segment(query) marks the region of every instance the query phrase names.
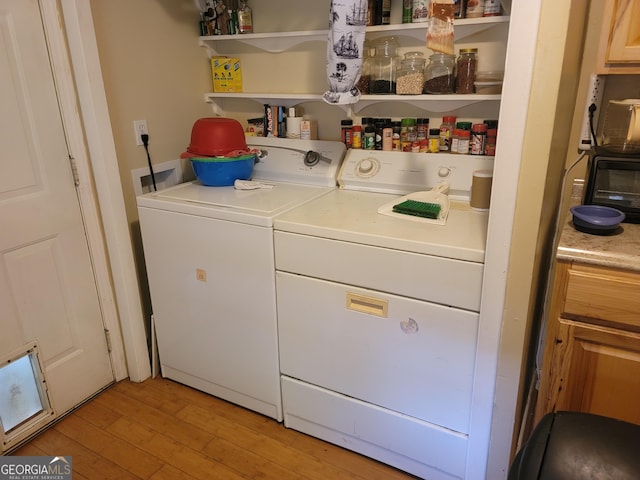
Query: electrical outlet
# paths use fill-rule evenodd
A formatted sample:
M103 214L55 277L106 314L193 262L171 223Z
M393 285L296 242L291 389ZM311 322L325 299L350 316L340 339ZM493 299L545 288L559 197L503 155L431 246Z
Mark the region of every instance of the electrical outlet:
M148 135L148 130L146 120L134 120L133 122L135 134L136 145L141 146L143 145L141 135L146 134Z
M596 109L593 113L593 127L595 132L597 128L598 118L604 87L605 77L594 74L591 74L588 88L585 108L578 149L588 151L594 145L593 138L591 133L590 114L589 110L592 105L595 105Z

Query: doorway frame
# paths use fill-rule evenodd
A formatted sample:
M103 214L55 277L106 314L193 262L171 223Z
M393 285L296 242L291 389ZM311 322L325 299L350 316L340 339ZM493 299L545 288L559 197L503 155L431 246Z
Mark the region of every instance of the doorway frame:
M106 98L89 0L39 0L40 9L69 153L78 181L77 191L88 243L103 320L111 341L110 354L115 381L127 378L135 382L140 382L152 376L143 311L135 267L134 257Z

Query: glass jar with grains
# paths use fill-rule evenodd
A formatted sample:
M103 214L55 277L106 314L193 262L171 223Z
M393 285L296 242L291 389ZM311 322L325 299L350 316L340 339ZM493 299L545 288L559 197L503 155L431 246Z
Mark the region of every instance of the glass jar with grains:
M449 94L453 93L455 84L455 56L437 52L432 54L429 58L429 62L425 72L425 80L423 92L429 94Z
M424 71L425 61L423 52L413 51L405 54L403 59L397 72L396 87L396 93L401 95L406 94L421 94L423 90L424 80Z
M375 45L375 54L372 59L371 64L371 75L370 94L396 94L396 73L398 61L396 53L398 42L395 36L381 38Z
M463 94L472 94L475 90L475 79L477 67L477 48L460 49L460 50L456 66L456 93Z

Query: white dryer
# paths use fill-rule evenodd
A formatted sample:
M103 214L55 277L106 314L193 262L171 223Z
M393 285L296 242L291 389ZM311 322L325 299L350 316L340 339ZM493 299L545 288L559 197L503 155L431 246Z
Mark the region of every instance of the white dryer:
M337 172L345 153L345 146L339 142L247 137L248 146L263 150L263 156L255 167L253 179L271 187L251 190L240 190L233 187L208 187L196 182L189 182L164 190L139 196L137 202L162 375L281 421L282 417L276 311L273 224L275 216L335 190Z
M463 478L469 444L469 431L488 214L470 209L469 196L473 170L493 168L493 158L477 156L349 150L338 177L341 188L278 217L275 223L275 250L282 387L285 425L372 457L425 479L450 480ZM429 189L439 182L449 182L451 206L444 224L408 217L380 214L379 209L409 193Z

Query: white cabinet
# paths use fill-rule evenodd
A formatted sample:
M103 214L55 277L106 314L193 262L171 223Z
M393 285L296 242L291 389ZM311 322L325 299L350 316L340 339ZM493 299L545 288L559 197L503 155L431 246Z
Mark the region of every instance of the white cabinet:
M246 48L256 49L266 53L277 54L297 48L308 42L327 42L328 30L305 31L208 36L199 38L200 45L208 49L211 56L218 55L232 56ZM342 107L347 109L349 115L358 113L368 106L384 102L398 102L413 105L430 112L450 112L469 105L487 102L498 103L502 97L498 94L484 95L473 94L463 95L363 95L357 104ZM224 114L224 99L241 99L252 100L261 104L272 103L289 107L303 102L314 101L322 101L322 91L307 93L269 92L252 91L239 93L205 93L205 101L212 103L215 114ZM385 36L393 35L398 37L403 47L414 48L426 45L426 24L411 24L385 25L367 27L366 39L373 40ZM460 42L482 32L508 23L508 16L456 20L454 25L455 41ZM325 57L316 59L324 65Z

